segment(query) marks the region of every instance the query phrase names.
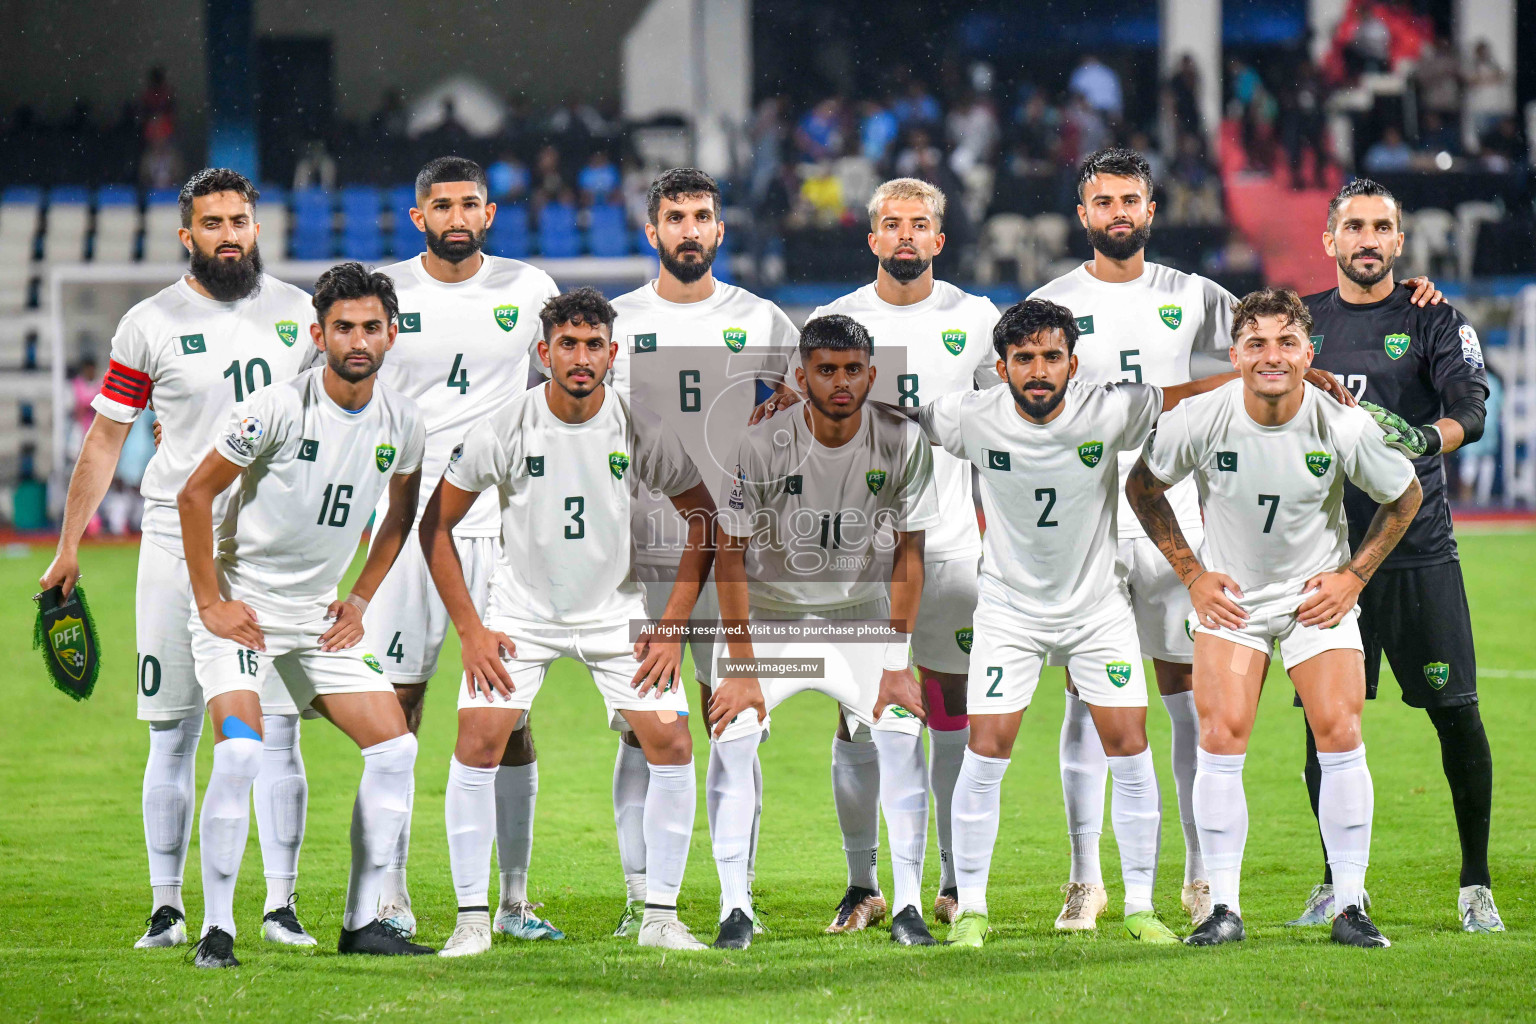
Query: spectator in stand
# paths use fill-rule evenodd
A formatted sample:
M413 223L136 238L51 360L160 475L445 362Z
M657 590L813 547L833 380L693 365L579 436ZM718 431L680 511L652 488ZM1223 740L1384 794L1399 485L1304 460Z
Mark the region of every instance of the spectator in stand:
M1281 92L1280 103L1281 134L1288 157L1292 190L1304 189L1303 170L1304 154L1310 153L1312 160L1312 181L1315 188L1327 188L1325 176L1328 163L1324 109L1326 94L1319 70L1310 60L1304 58Z
M1420 121L1419 134L1416 149L1433 157L1443 153L1453 156L1459 155L1461 151L1460 133L1453 114L1448 116L1437 110L1425 110Z
M1380 139L1367 150L1363 159L1363 164L1366 172L1376 174L1410 170L1413 160L1412 152L1404 139L1402 131L1396 124L1389 124L1385 128Z
M1119 119L1123 109L1122 91L1119 76L1094 54L1087 54L1070 76L1068 87L1070 93L1083 97L1091 107L1113 122Z
M329 152L325 142L320 139L313 139L305 144L303 155L296 164L292 186L295 191L312 188L333 190L337 183L337 162ZM451 101L445 101L445 106L451 107Z
M819 162L832 159L843 151L842 103L838 97L830 97L819 102L803 115L795 129L795 144L802 161Z
M599 149L592 153L586 166L577 175L577 185L580 192L583 206L588 206L599 203L616 202L621 200L620 192L621 180L619 171L606 151Z
M1200 110L1200 99L1201 85L1199 69L1192 55L1187 53L1182 56L1176 69L1167 81L1165 88L1175 138L1187 132L1205 136L1206 130Z
M895 102L892 108L901 127L906 128L914 126L935 126L941 123L943 112L938 102L923 83L915 78L911 78L907 83L903 97Z
M785 120L786 100L782 95L764 98L757 106L751 126L751 167L748 190L749 204L754 211L761 211L780 180L784 165L784 142L788 133Z
M486 167L488 191L492 201L499 203L518 203L527 198L531 184L531 176L528 168L514 153L506 152Z
M163 66L156 65L149 70L146 86L139 98L139 110L143 131L143 141L147 147L157 142L169 140L175 136L175 97Z
M374 139L381 142L401 140L407 138L408 116L403 90L396 88L384 90L378 108L370 115L369 126Z
M532 205L536 211L542 209L547 203L560 200L568 194L570 190L564 178L559 150L553 144L546 144L537 152L533 177Z
M1169 166L1163 155L1154 145L1146 132L1138 128L1131 132L1127 141L1128 147L1143 157L1147 162L1154 183L1162 182L1166 177Z
M101 382L98 365L94 356L88 353L82 355L76 370L71 376L69 381L72 403L67 449L71 460L79 454L81 443L95 416L95 411L91 403L96 395L101 392Z
M946 128L951 146L950 165L956 174L963 177L976 167L991 162L996 148L999 134L997 118L990 99L980 92L972 92L965 100L951 111L946 120Z
M1091 104L1087 98L1080 93L1073 93L1069 98L1063 120L1062 143L1058 155L1065 164L1075 165L1086 155L1108 146L1112 138L1110 128L1102 112Z
M1418 104L1420 111L1436 113L1445 124L1459 121L1462 103L1462 73L1459 59L1453 47L1448 41L1438 40L1427 44L1413 72L1413 78L1418 90Z
M1014 158L1022 157L1029 161L1053 161L1060 146L1061 113L1049 103L1045 92L1032 86L1015 116L1014 134L1016 141Z
M1479 40L1464 72L1466 81L1464 135L1473 143L1500 117L1514 112L1513 95L1508 74L1494 58L1490 43L1486 40Z
M1235 57L1228 63L1228 77L1234 103L1242 126L1243 142L1249 173L1268 173L1274 165L1273 140L1270 132L1273 102L1258 71Z
M139 183L146 189L161 189L178 187L184 179L185 169L181 155L172 138L163 138L148 144L143 151L139 163Z
M900 123L889 102L866 100L861 106L859 129L860 146L863 156L877 167L885 166L891 155L892 149L900 133Z
M1180 136L1175 158L1170 167L1166 187L1166 198L1161 205L1163 215L1169 224L1219 224L1225 221L1219 177L1207 154L1204 137L1193 133L1186 133Z
M1504 116L1488 128L1479 139L1480 152L1479 161L1485 169L1498 173L1507 173L1527 163L1528 151L1526 142L1517 119L1512 116Z
M908 133L907 143L897 155L895 163L895 171L898 177L912 177L930 181L934 180L932 176L938 173L937 169L943 166L944 158L943 152L933 143L927 130L923 128L915 128Z

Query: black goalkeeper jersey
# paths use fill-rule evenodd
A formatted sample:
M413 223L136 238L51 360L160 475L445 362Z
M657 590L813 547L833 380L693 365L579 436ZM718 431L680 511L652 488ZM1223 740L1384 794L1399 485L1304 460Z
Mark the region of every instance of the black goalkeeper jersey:
M1397 286L1389 297L1375 303L1353 304L1342 301L1336 288L1303 299L1314 319L1312 334L1316 367L1332 372L1356 397L1393 411L1416 427L1435 422L1443 413L1442 397L1448 388L1475 386L1487 397L1487 379L1478 337L1463 315L1448 303L1420 308L1411 303L1409 289ZM1410 568L1456 560L1458 556L1451 519L1442 455L1413 460L1423 492L1423 504L1402 540L1383 563L1383 568ZM1346 481L1344 501L1352 549L1359 546L1378 507L1367 495Z

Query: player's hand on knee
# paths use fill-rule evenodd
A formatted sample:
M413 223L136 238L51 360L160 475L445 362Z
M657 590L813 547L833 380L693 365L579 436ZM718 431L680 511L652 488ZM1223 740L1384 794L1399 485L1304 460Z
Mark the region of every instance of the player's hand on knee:
M784 385L780 385L775 388L774 395L755 407L749 419L749 425L754 425L773 416L777 411L789 408L801 400L799 395Z
M1346 569L1340 572L1329 572L1320 574L1309 579L1302 590L1306 596L1297 611L1298 621L1301 625L1311 627L1330 628L1339 624L1356 603L1363 584L1355 574Z
M654 693L657 699L680 684L681 646L679 642L643 638L635 643L634 656L641 663L631 683L641 697Z
M264 637L254 611L242 601L216 601L198 610L203 626L212 634L235 642L249 649L260 651L265 651Z
M515 688L504 662L515 657L516 649L514 642L504 633L487 629L482 626L478 630L465 633L461 638L462 661L470 694L480 693L489 701L509 698Z
M80 574L77 555L71 554L59 553L39 580L41 589L48 590L55 586L63 586L63 595L67 598L74 588Z
M1314 367L1307 371L1305 379L1308 383L1323 390L1342 405L1353 406L1357 404L1356 398L1343 384L1338 378L1328 371Z
M1241 590L1236 581L1226 574L1214 571L1206 571L1196 578L1189 588L1191 601L1201 625L1211 629L1220 628L1240 630L1247 624L1247 614L1236 599L1243 596Z
M766 707L760 684L755 676L740 676L723 680L714 687L708 706L708 714L712 735L718 739L736 717L750 709L755 709L760 723L767 717Z
M334 619L334 624L320 638L320 649L324 651L334 651L348 649L360 642L364 635L362 619L362 610L353 602L337 600L331 603L327 610L326 619Z
M911 669L883 671L874 711L875 720L879 721L885 711L892 706L903 708L920 721L926 721L926 713L922 703L921 690Z

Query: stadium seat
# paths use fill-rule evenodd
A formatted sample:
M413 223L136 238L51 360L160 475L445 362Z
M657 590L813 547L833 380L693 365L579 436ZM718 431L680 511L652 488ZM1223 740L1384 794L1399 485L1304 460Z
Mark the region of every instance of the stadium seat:
M575 207L567 203L551 202L544 207L540 214L538 226L539 253L547 258L571 258L581 255L581 240L577 226L577 215Z
M1451 212L1436 208L1424 208L1404 214L1405 248L1409 266L1413 272L1432 276L1449 274L1454 275L1455 269L1451 262L1455 221Z
M1499 205L1491 202L1471 201L1456 204L1456 251L1458 275L1462 281L1471 278L1476 248L1476 238L1479 226L1486 222L1498 222L1504 213Z
M33 261L42 197L40 189L25 187L9 187L0 194L0 308L6 309L24 306L33 273Z
M1029 246L1031 234L1029 221L1020 214L1005 213L995 215L985 222L976 272L978 283L989 284L997 280L997 263L1010 262L1014 264L1016 276L1021 280L1031 279L1025 277L1026 271L1033 274L1033 261Z
M90 197L87 188L75 186L57 186L50 190L44 229L42 257L45 261L58 262L80 261L84 259L90 216Z
M341 192L341 206L343 217L342 254L348 258L370 263L378 261L384 254L384 238L381 228L381 197L377 188L370 186L351 186Z
M307 189L293 193L292 228L289 251L290 258L298 260L329 260L333 254L332 227L332 195L323 189Z
M186 251L179 239L180 218L177 191L169 189L151 190L146 198L142 252L143 262L164 263L179 262L186 259Z
M403 260L422 252L425 239L410 218L409 212L415 205L414 185L401 185L388 189L387 204L393 218L390 236L391 251L395 259Z
M531 244L529 229L529 213L525 204L498 206L495 217L488 231L486 247L491 254L511 258L524 258L530 254Z
M651 244L646 232L646 226L643 224L635 228L634 234L635 244L635 250L641 254L647 256L656 257L656 251Z
M590 209L587 247L591 255L603 257L620 257L630 255L629 239L624 208L613 204L597 204Z
M106 185L97 191L97 211L91 251L95 263L119 263L130 262L136 257L140 220L139 203L137 189L126 185Z

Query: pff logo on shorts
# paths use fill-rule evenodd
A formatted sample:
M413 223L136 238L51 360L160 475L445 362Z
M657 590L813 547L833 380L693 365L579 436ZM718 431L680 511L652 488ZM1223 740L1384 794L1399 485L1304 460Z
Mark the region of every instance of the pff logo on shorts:
M1105 667L1109 681L1117 688L1122 688L1127 685L1131 678L1132 672L1132 667L1130 663L1125 661L1108 662Z
M366 653L362 655L362 660L367 667L376 673L383 674L383 668L378 658L373 653Z
M1444 688L1449 681L1450 673L1450 667L1447 663L1439 662L1432 662L1423 666L1423 674L1428 685L1433 689L1438 691Z

